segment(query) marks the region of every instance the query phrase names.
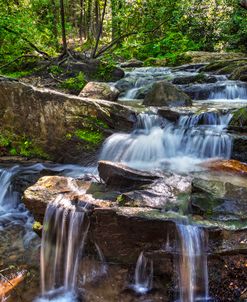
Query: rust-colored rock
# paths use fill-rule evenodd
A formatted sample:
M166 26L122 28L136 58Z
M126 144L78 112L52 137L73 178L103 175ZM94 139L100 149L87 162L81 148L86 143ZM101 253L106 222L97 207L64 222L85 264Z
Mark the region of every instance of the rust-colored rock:
M247 164L241 162L236 160L211 160L201 164L201 166L209 169L214 171L223 172L227 172L235 174L240 174L244 176L247 176Z

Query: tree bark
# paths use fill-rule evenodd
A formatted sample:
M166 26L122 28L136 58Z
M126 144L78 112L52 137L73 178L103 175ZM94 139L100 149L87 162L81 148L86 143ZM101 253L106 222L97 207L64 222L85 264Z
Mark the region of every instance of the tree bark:
M56 2L55 0L51 0L52 12L53 16L52 25L52 31L55 38L55 46L57 50L58 48L58 30L57 26L58 22L58 14L57 9Z
M65 23L65 19L64 4L64 0L60 0L60 14L61 22L62 34L63 50L63 54L66 54L68 52L67 45L66 34Z
M99 43L103 28L103 24L105 16L107 3L107 0L105 0L104 3L104 5L102 15L101 22L99 26L98 34L97 36L96 43L91 55L92 58L96 58L95 57L98 47Z

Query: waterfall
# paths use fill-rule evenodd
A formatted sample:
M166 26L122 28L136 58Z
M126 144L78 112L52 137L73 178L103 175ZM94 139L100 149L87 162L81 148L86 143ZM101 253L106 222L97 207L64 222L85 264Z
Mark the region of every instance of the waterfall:
M139 115L137 125L133 132L129 134L123 133L114 134L107 139L104 144L100 155L100 159L123 162L128 164L137 168L147 168L149 165L153 167L161 167L163 161L170 162L174 161L178 163L178 160L186 158L195 160L196 161L204 159L218 157L225 158L229 158L231 154L232 144L232 140L225 130L231 118L231 114L218 114L214 112L210 112L197 115L187 115L181 116L177 124L173 124L164 119L162 119L156 115L143 114Z
M153 263L150 259L149 261L144 255L142 251L139 256L136 264L135 273L135 277L134 281L135 281L134 285L132 287L136 293L141 294L145 294L152 289L153 277Z
M203 230L195 225L183 224L177 223L177 229L179 237L179 257L178 262L179 284L179 302L190 302L201 301L199 302L209 301L208 286L208 272L207 265L206 244L206 237Z
M85 239L87 235L87 229L84 228L85 211L72 205L70 201L65 199L60 195L54 202L53 204L48 205L45 216L43 229L41 249L41 279L42 295L44 296L55 293L53 292L58 289L58 292L62 291L67 294L69 292L76 293L77 285L78 270L80 262L80 258L84 247ZM83 227L85 231L83 233Z
M231 84L227 84L223 89L216 89L216 90L211 92L209 96L209 99L218 99L227 100L225 99L231 100L238 99L247 100L247 86L234 83L229 83Z

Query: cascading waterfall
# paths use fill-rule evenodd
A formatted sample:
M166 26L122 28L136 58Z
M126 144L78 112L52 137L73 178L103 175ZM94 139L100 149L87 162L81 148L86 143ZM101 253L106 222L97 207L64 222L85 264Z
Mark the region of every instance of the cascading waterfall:
M60 196L52 204L48 205L45 216L42 238L41 251L41 278L42 296L45 297L37 300L38 301L47 301L43 298L56 295L56 293L64 295L75 295L77 287L78 268L79 268L80 259L83 250L88 228L84 226L85 213L85 209L72 205L70 201Z
M144 294L151 290L152 289L153 279L153 264L152 260L147 259L144 255L142 251L139 256L136 264L135 273L135 277L134 281L135 281L134 285L132 287L136 293L140 294Z
M194 225L184 224L177 223L177 229L179 237L179 257L178 262L179 284L179 302L201 302L210 301L208 290L208 279L207 256L205 251L207 250L207 239L205 235L204 230Z
M231 114L226 114L220 115L214 112L210 112L197 115L187 115L181 116L177 124L175 125L153 114L139 114L136 129L130 134L122 133L114 134L105 141L100 157L100 159L118 161L123 162L138 168L147 168L149 164L153 167L162 167L162 162L164 162L186 158L195 160L216 157L229 158L231 154L232 144L231 137L227 134L225 130L231 118Z
M247 86L234 83L230 83L225 86L224 89L216 90L217 91L212 91L209 96L209 99L214 99L219 100L217 99L228 100L232 100L236 99L247 100Z

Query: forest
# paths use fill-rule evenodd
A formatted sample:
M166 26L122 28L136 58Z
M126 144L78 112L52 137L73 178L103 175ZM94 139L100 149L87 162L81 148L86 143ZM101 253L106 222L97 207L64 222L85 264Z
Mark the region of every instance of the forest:
M0 302L247 302L247 0L0 0Z
M65 56L73 60L78 58L82 60L99 58L106 61L110 64L123 60L134 58L142 60L148 65L156 60L166 60L168 65L176 65L189 59L183 54L187 51L230 51L247 52L247 30L246 1L228 0L195 0L191 1L183 0L179 1L147 0L143 1L133 0L93 0L35 0L31 1L25 0L12 0L8 1L0 0L0 69L2 74L16 72L18 76L31 73L37 60L60 60Z

